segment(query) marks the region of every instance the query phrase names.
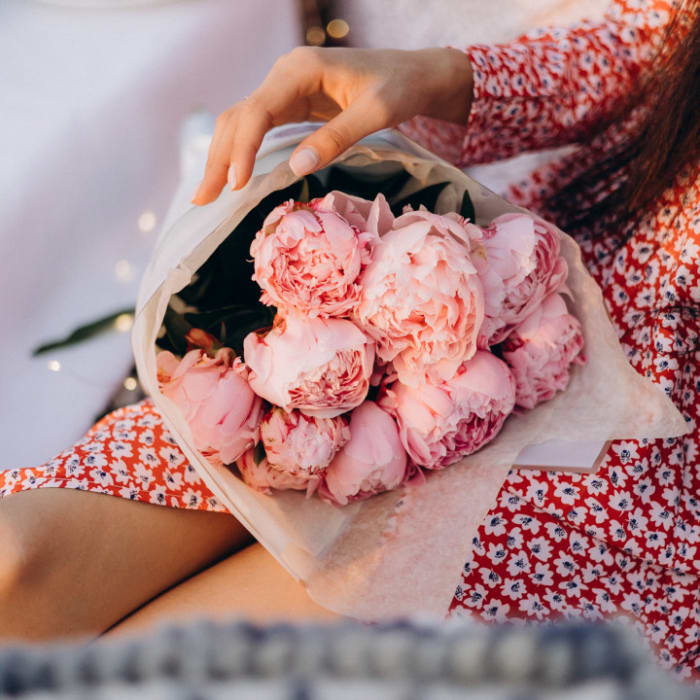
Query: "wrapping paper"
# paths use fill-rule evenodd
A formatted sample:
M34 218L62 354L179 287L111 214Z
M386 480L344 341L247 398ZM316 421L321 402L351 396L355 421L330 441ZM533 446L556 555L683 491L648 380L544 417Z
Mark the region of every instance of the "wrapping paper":
M669 437L683 434L687 428L683 418L661 389L636 373L627 362L605 310L600 289L583 267L577 243L560 231L562 252L569 265L570 308L583 324L588 364L574 367L569 388L555 398L522 415L510 417L498 437L484 449L441 472L430 473L423 482L340 509L290 490L271 497L250 490L232 471L209 463L194 447L189 429L178 409L157 390L155 341L170 297L189 283L193 274L242 219L266 194L291 184L295 179L286 162L296 144L316 126L307 124L282 127L270 133L263 144L251 183L238 193L227 190L210 206L191 210L160 236L142 282L132 338L139 378L161 412L173 436L210 489L292 575L304 583L311 597L323 606L344 615L369 621L408 615L445 616L463 565L469 556L472 538L495 498L515 458L525 446L550 440L601 441L618 438ZM466 175L394 131L382 131L360 142L335 162L343 167L364 169L366 175L386 176L401 166L413 175L403 194L437 182L450 181L437 203L439 213L458 209L464 190L468 190L475 207L477 224L485 224L499 214L522 210L502 199Z

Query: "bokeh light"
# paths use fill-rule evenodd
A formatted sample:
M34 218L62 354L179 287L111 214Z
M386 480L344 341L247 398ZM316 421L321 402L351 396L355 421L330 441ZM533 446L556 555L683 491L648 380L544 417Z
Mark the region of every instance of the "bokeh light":
M133 325L133 315L128 313L123 313L118 316L115 320L115 326L118 331L125 333L130 331Z
M312 26L307 29L306 34L306 43L313 46L320 46L324 44L326 39L326 34L323 28L316 26Z
M142 213L139 217L137 223L139 230L144 233L148 233L152 231L155 227L157 222L157 217L153 211L147 210Z
M129 391L135 391L138 387L138 381L133 377L130 376L124 379L123 384L124 388Z
M123 259L118 261L115 265L115 275L119 281L123 282L127 282L132 280L134 275L134 271L132 265L128 260Z
M350 30L349 24L343 19L336 18L332 20L327 24L326 29L327 32L330 37L337 40L346 37Z

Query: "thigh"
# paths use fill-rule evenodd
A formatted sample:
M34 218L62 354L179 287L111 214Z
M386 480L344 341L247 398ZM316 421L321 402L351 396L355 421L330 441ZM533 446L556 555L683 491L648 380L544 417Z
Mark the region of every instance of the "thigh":
M229 553L250 543L249 535L236 519L228 514L178 509L135 502L107 495L67 489L46 488L13 494L0 500L0 638L42 639L60 636L99 634L160 593Z
M259 544L253 544L166 592L123 621L111 631L108 635L135 634L166 623L183 622L204 618L220 621L241 617L254 622L263 623L279 621L291 622L330 621L337 620L339 616L312 602L302 584L292 578L280 564Z

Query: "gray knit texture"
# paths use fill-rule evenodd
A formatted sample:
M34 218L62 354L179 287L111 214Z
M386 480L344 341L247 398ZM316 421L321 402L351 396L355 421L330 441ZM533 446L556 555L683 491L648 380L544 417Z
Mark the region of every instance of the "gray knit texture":
M278 700L354 699L389 700L471 698L477 700L567 699L572 700L683 700L700 696L694 689L679 684L658 668L633 631L621 626L570 624L519 627L478 625L463 622L438 626L403 623L370 626L348 623L332 626L256 626L245 623L218 625L201 623L190 627L168 628L146 638L41 647L0 648L0 697L106 699L112 698Z

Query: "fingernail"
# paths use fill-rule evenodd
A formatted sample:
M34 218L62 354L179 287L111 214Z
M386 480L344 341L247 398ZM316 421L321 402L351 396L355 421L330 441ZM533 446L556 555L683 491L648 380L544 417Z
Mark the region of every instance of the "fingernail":
M230 187L233 191L236 187L237 180L236 173L236 166L232 163L229 167L227 175L227 180Z
M320 159L315 149L310 147L306 147L293 154L289 161L290 168L298 177L309 173L319 164Z

